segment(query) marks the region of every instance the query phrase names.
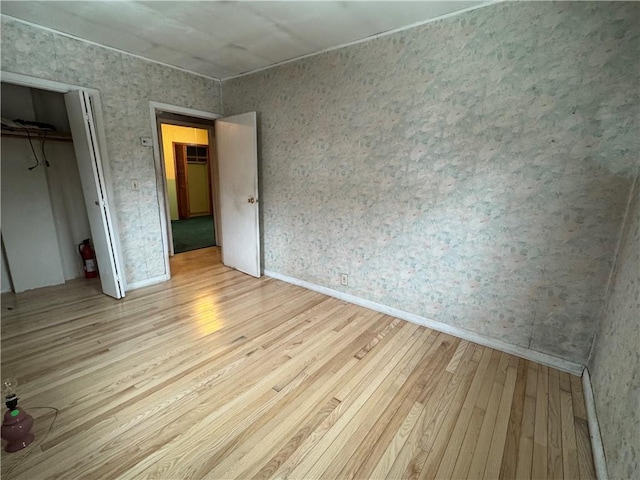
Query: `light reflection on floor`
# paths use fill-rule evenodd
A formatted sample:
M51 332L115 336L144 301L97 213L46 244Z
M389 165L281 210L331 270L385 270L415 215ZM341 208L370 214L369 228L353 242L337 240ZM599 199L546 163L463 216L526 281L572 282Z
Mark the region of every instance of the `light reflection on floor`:
M177 278L184 276L198 275L201 270L209 268L213 264L220 264L220 247L211 247L178 254L171 257L171 268L172 278ZM192 308L189 312L190 322L197 328L198 332L201 336L209 335L221 329L225 326L222 316L222 310L218 300L213 296L202 296L195 301Z
M195 303L192 315L198 327L199 332L204 335L209 335L219 330L224 327L224 323L220 317L219 306L215 298L211 297L200 297Z

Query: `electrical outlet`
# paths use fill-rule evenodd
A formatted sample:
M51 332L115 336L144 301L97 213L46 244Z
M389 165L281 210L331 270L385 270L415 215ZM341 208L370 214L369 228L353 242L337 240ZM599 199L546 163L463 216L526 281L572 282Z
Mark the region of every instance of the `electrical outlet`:
M348 274L341 274L341 285L346 286L348 286Z
M138 191L139 189L139 184L138 180L132 180L131 183L131 189L134 191Z

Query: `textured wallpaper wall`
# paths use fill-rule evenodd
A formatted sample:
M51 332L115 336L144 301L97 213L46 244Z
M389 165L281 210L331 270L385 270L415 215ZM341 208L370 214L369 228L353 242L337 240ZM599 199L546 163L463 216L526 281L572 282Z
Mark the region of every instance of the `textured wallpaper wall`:
M599 319L632 180L638 167L639 3L516 2L497 4L447 19L223 82L225 114L256 110L259 114L264 250L265 268L427 317L514 344L585 364ZM340 287L340 272L349 273L349 287Z
M590 370L600 428L604 444L609 476L613 479L634 478L640 470L640 193L637 185L631 201L631 208L628 215L601 326L590 363Z
M128 283L147 280L165 273L154 163L152 148L140 146L140 136L151 136L149 101L156 101L218 113L222 111L219 82L82 42L41 29L20 23L3 16L1 26L2 51L1 56L2 70L99 90L103 108L108 154L114 186L114 198L127 279ZM134 178L139 181L139 191L131 191L131 182Z

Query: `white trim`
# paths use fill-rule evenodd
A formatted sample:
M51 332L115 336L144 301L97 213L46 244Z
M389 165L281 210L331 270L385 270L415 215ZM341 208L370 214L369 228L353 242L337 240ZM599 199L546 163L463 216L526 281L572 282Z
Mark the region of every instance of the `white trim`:
M39 29L46 31L82 42L88 44L133 57L149 62L161 65L170 68L181 71L201 77L219 82L221 81L219 78L213 77L173 65L122 50L117 48L102 44L70 34L48 27L11 16L3 13L1 17L6 17L14 21Z
M582 383L591 443L596 476L598 480L607 480L608 476L604 448L597 418L595 398L588 369L585 367L582 377Z
M195 109L188 108L160 102L150 101L150 105L158 110L165 111L171 113L184 115L199 118L211 120L223 117L221 116L223 115Z
M362 298L278 273L266 269L263 275L309 289L351 303L420 325L466 340L504 352L511 354L575 375L580 376L584 369L582 365L529 349L511 344L437 321Z
M103 119L103 114L100 93L97 89L50 80L17 73L0 70L0 81L31 88L36 88L63 94L80 90L88 92L92 98L94 110L94 120L98 142L98 146L101 158L102 171L106 192L107 208L113 233L112 241L108 243L112 245L117 266L117 279L120 283L123 296L127 289L127 284L124 272L124 264L120 240L120 233L117 218L112 212L116 212L114 201L113 184Z
M219 114L153 101L149 101L149 105L151 121L153 150L154 161L156 180L156 186L162 234L162 244L165 267L165 274L166 280L171 279L170 266L170 257L173 252L173 248L172 243L169 238L170 218L166 178L165 166L159 143L159 137L157 117L158 111L180 114L203 119L212 120L223 117Z
M356 40L344 43L318 51L296 57L242 73L219 79L221 82L249 75L275 67L304 59L346 47L362 43L371 40L397 33L406 30L428 24L491 5L501 3L506 0L489 0L489 1L442 15L376 34L372 35Z
M167 274L135 282L132 282L127 285L127 291L129 291L161 283L170 279L170 275Z
M103 111L99 91L89 91L93 102L94 121L98 143L98 148L100 153L102 170L106 199L106 208L112 232L111 244L114 250L115 261L117 264L117 272L116 281L120 283L120 292L124 298L127 287L127 282L124 267L124 262L120 238L120 232L115 201L115 195L113 189L114 182L113 181L107 148L107 142L103 119Z
M67 93L72 91L83 90L92 93L92 94L100 92L95 89L49 80L17 73L10 72L2 70L0 73L0 79L2 82L9 83L32 88L42 89L59 93Z
M156 113L156 133L158 140L158 151L160 158L160 162L162 166L162 190L164 193L164 202L167 216L166 223L168 246L168 253L169 257L174 256L174 246L171 219L170 204L168 192L167 178L166 161L164 149L164 140L162 130L162 125L160 120L157 116L157 110ZM157 180L156 190L159 192L160 188ZM167 265L165 260L165 269L170 276L170 270L166 270ZM161 228L163 223L161 218Z

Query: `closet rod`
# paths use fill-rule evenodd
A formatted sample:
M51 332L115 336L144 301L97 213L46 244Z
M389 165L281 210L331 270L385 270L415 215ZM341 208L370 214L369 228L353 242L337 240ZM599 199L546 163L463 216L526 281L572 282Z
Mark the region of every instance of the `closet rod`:
M72 142L72 138L70 133L56 132L47 132L46 137L42 130L29 130L29 134L23 130L11 130L1 129L1 137L22 138L28 139L30 134L32 139L37 140L47 140L55 141Z

